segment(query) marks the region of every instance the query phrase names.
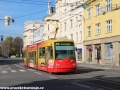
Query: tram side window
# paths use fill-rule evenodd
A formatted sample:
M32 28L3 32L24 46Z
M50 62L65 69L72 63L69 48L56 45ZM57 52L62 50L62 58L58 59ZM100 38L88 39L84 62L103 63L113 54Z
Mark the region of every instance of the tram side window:
M53 58L53 51L52 46L48 46L48 50L47 48L48 52L47 54L48 58Z
M41 48L39 50L39 58L45 58L45 47Z
M34 58L33 52L30 52L30 59L33 60Z

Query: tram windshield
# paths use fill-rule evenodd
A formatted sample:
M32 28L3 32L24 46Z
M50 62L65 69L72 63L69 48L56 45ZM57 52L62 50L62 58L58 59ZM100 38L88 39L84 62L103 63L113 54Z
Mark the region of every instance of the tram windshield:
M71 59L75 58L75 54L74 43L72 42L56 42L55 45L55 59L60 59L69 58L73 58Z

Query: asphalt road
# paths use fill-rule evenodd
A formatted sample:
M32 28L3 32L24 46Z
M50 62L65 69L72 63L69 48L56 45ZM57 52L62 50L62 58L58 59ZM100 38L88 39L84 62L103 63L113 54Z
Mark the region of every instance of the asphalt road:
M0 90L37 90L120 90L120 70L104 69L96 69L87 67L79 66L74 74L70 73L64 74L53 74L41 71L35 69L29 68L23 66L23 60L19 59L15 60L9 59L5 60L0 60Z

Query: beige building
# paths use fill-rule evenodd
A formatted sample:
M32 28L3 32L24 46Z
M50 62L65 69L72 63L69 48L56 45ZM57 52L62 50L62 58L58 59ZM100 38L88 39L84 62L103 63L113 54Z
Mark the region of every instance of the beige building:
M85 56L85 62L88 62L96 64L96 63L103 64L111 65L116 66L120 66L120 27L119 29L120 21L120 15L119 0L85 0L85 1L87 4L88 2L87 7L84 11L85 25L85 29L83 29L87 32L84 32L84 38Z
M83 38L84 40L83 36L84 30L83 31L84 27L84 18L82 17L83 15L83 9L81 5L83 4L83 0L73 0L75 1L71 0L69 1L65 0L63 0L59 3L66 3L63 5L59 7L61 7L60 10L60 23L61 27L60 32L61 36L65 36L69 38L67 39L73 39L75 44L75 47L77 47L77 50L76 55L77 61L84 62L84 57Z
M56 35L56 37L67 37L69 39L73 39L75 43L75 45L77 48L76 56L78 61L84 62L84 56L83 43L84 35L83 37L84 29L83 31L84 25L84 18L82 17L83 15L83 8L80 6L83 4L83 0L68 0L70 1L66 0L56 0L56 5L55 12L51 13L50 9L51 7L50 1L48 4L48 16L45 17L44 20L46 22L44 30L44 40L46 40L50 38L54 38L55 32L57 26L58 24L58 31ZM58 19L58 23L57 21Z
M52 3L48 2L48 14L44 19L45 23L44 28L44 33L43 31L44 35L43 33L43 39L46 40L51 39L49 38L54 38L56 27L60 25L56 25L59 23L55 20L58 20L58 18L56 19L54 18L58 16L56 12L55 14L55 8L51 6L51 4ZM54 20L56 21L53 21Z
M27 47L25 46L30 45L34 43L33 40L34 42L34 36L33 38L34 32L34 31L38 29L39 28L42 23L43 25L43 21L39 20L35 20L37 21L26 21L24 24L24 33L23 31L24 39L23 37L24 41L23 40L24 44L24 47Z

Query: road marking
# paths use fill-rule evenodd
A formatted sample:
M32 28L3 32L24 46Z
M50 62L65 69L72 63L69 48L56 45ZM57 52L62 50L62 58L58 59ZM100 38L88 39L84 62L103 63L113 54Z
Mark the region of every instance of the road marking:
M56 77L50 76L49 75L50 78L57 79Z
M34 73L41 74L43 73L36 72Z
M12 68L8 67L9 70L12 70L10 69Z
M19 67L23 69L25 68L16 64L14 64L14 65Z
M76 82L71 82L72 84L82 87L88 88L92 90L93 90L93 88L80 84L79 84Z
M30 71L35 71L32 69L27 69Z
M2 71L3 74L8 72L6 71Z
M22 70L18 70L22 72L26 72L26 71L21 69Z
M11 72L17 72L15 70L11 70Z

